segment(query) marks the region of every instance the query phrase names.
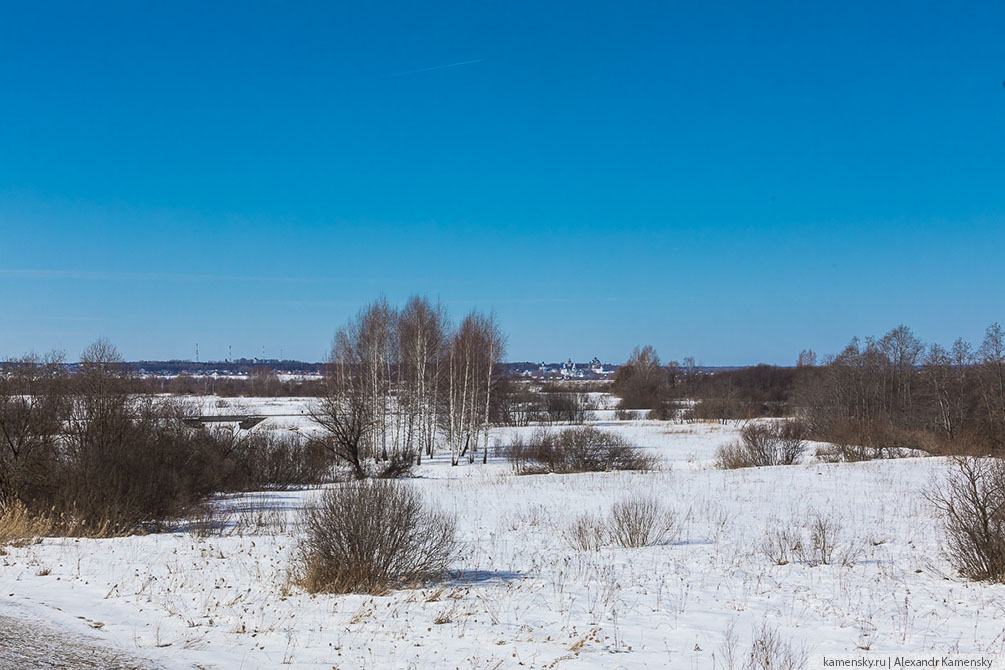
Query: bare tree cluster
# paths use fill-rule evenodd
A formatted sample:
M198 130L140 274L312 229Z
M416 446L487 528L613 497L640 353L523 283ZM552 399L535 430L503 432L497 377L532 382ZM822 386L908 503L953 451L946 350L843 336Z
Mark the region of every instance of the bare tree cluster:
M748 419L767 416L784 416L787 410L788 395L796 375L796 370L766 365L714 372L699 369L691 357L663 364L651 345L635 348L627 363L618 369L610 392L620 397L620 409L647 409L649 418L657 419L710 420ZM811 360L805 354L803 360ZM682 403L686 398L690 403Z
M51 520L50 528L58 532L97 535L127 533L154 527L181 514L216 491L274 484L263 479L274 476L291 479L277 484L315 483L327 474L328 464L307 444L260 435L251 441L187 425L193 409L174 399L134 392L138 385L112 344L101 338L86 349L72 374L58 354L41 359L31 356L6 363L0 370L0 517L12 511Z
M10 362L0 372L0 510L5 510L33 492L41 493L54 485L47 474L52 471L57 452L57 440L61 430L61 422L65 407L65 386L66 372L61 355L55 353L43 358L28 356Z
M388 476L400 474L426 457L432 457L439 445L445 442L455 465L466 456L472 463L479 448L485 460L492 393L499 379L497 365L504 351L504 339L494 318L475 312L468 314L457 328L453 328L443 308L415 295L399 310L382 298L369 305L337 331L325 367L323 390L311 411L312 419L324 430L326 443L332 454L359 479L374 474Z
M794 400L817 438L841 444L859 444L879 451L909 448L955 453L999 451L1005 448L1005 335L997 323L987 328L983 342L975 349L959 338L949 350L937 344L926 346L905 326L899 326L879 339L868 338L862 343L856 338L839 354L825 359L824 365L812 369L799 377Z

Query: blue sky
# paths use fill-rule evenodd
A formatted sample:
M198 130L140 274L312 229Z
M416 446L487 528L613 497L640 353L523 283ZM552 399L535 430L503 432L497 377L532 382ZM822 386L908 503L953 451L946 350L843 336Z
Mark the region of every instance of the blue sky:
M705 364L792 363L802 347L835 353L854 335L879 335L904 322L926 341L978 340L992 321L1005 321L1005 6L1000 3L506 3L24 3L0 2L0 357L60 347L73 357L96 336L108 336L128 358L183 358L222 359L228 355L321 359L336 326L378 294L402 302L413 292L441 299L457 319L470 308L494 309L509 337L509 360L603 359L620 363L637 343L652 343L666 360L691 355Z

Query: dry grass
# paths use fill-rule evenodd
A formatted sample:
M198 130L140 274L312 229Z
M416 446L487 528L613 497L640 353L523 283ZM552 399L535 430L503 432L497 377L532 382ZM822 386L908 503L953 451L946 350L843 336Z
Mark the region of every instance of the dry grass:
M0 546L10 545L23 546L43 537L51 536L107 538L130 534L122 529L118 529L108 520L91 523L82 521L78 516L66 513L57 513L41 514L32 512L23 503L15 502L0 513Z
M32 515L22 503L14 503L0 514L0 546L9 545L20 546L31 542L36 538L51 534L54 525L50 518Z

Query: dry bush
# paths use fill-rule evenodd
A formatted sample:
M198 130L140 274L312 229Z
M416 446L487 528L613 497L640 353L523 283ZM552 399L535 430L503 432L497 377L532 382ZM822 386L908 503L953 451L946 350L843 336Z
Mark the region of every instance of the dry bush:
M455 551L455 521L451 517L427 507L420 496L408 486L389 480L368 479L335 486L327 490L316 505L305 508L302 519L305 535L300 545L295 578L308 592L346 593L351 592L382 593L393 587L414 584L443 573Z
M59 453L48 476L48 484L22 500L34 513L50 515L59 523L58 533L104 536L156 529L166 520L179 517L214 491L220 482L220 460L213 447L200 432L183 424L184 410L173 402L145 397L131 397L121 393L87 390L72 397Z
M808 523L809 529L809 542L802 544L802 560L810 565L830 565L836 563L848 565L854 563L854 554L848 551L853 551L852 547L844 545L842 534L842 525L832 517L816 514L811 516Z
M675 514L655 497L635 496L615 503L612 507L608 523L610 538L613 542L623 547L632 548L670 543L679 535L679 524Z
M708 397L700 400L681 412L681 418L688 421L717 421L725 424L728 420L747 421L752 419L784 416L788 414L788 409L784 403L763 401L747 401L736 398Z
M597 551L607 543L608 534L604 519L588 514L584 514L577 518L571 526L564 531L564 537L574 549L582 551Z
M805 648L792 646L792 643L783 641L777 630L764 622L759 629L755 629L750 651L742 670L802 670L807 666L808 654Z
M664 401L652 409L646 414L646 418L652 420L669 421L675 419L680 412L678 407L670 401Z
M882 448L839 442L826 445L817 450L816 454L820 460L831 463L850 462L859 462L884 459L903 458L912 454L907 449L893 448Z
M972 580L1005 581L1005 462L996 458L957 457L951 460L952 467L941 482L935 483L926 495L942 515L946 538L945 552L953 566L965 577Z
M389 455L387 459L378 462L373 465L372 469L376 477L382 479L396 479L411 476L415 467L415 462L409 454L394 453Z
M791 529L774 526L769 526L765 531L761 546L762 553L774 564L781 566L789 564L802 550L801 539L798 533Z
M573 424L580 424L592 420L596 417L593 412L596 408L596 404L586 394L566 392L542 393L545 415L550 422L561 422Z
M793 420L774 424L751 423L742 428L740 440L721 446L716 453L717 466L721 469L730 469L784 465L789 465L796 462L805 449L804 431L801 425Z
M506 448L506 455L516 474L596 472L619 470L652 470L656 465L656 458L644 453L616 434L589 427L566 429L556 433L543 428L536 430L528 441L518 436Z
M812 511L802 522L802 527L792 524L787 527L782 526L776 521L766 527L760 549L772 563L782 566L796 560L809 566L830 565L852 566L862 553L862 544L845 538L841 524L833 517Z
M223 536L231 522L230 515L222 511L211 501L206 501L197 507L190 516L188 524L182 528L200 539L217 536Z
M916 453L940 454L955 450L955 453L961 453L960 447L942 443L932 434L922 430L899 428L892 425L888 418L880 417L870 421L845 419L834 420L828 423L825 429L817 429L813 431L817 439L831 443L818 452L822 460L830 462L856 462L879 459L904 458Z
M719 447L716 451L715 456L715 464L718 469L737 469L750 467L754 466L742 443L738 441L733 441Z
M636 417L636 413L634 410L620 407L615 410L615 417L617 420L624 421L634 420Z
M210 438L218 443L214 446L224 456L222 490L229 491L245 491L269 489L283 489L295 486L305 486L321 484L328 479L333 463L329 452L319 440L308 440L296 433L259 430L249 432L218 429L210 432Z
M297 439L258 434L229 435L192 426L197 409L176 400L151 396L130 372L113 346L101 338L84 351L76 371L69 375L56 357L44 359L26 358L0 368L0 492L0 510L11 510L14 504L22 505L33 519L48 519L54 534L105 536L160 529L166 521L184 517L216 491L318 482L328 463Z
M285 534L287 529L287 517L280 508L267 499L257 499L253 497L247 497L241 501L240 505L235 509L236 515L233 532L239 536L269 533L270 534Z

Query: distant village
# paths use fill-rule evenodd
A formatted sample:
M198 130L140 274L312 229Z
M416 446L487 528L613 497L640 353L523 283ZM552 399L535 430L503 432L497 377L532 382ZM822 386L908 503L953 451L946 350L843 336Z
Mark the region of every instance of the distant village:
M562 363L547 363L543 362L532 368L523 368L518 371L510 369L511 371L525 377L537 379L584 379L591 380L608 379L617 369L616 365L602 363L598 358L594 357L589 363L575 363L570 359Z
M289 360L263 359L242 359L228 361L202 362L181 360L163 361L140 361L127 364L136 372L143 376L160 376L171 377L181 374L200 377L226 378L231 377L245 377L257 370L266 368L278 374L280 378L300 378L307 379L320 376L323 370L323 364ZM547 363L519 362L500 363L500 367L509 374L534 379L602 380L611 377L617 369L618 365L603 363L595 356L589 363L574 363L571 358L564 362Z

